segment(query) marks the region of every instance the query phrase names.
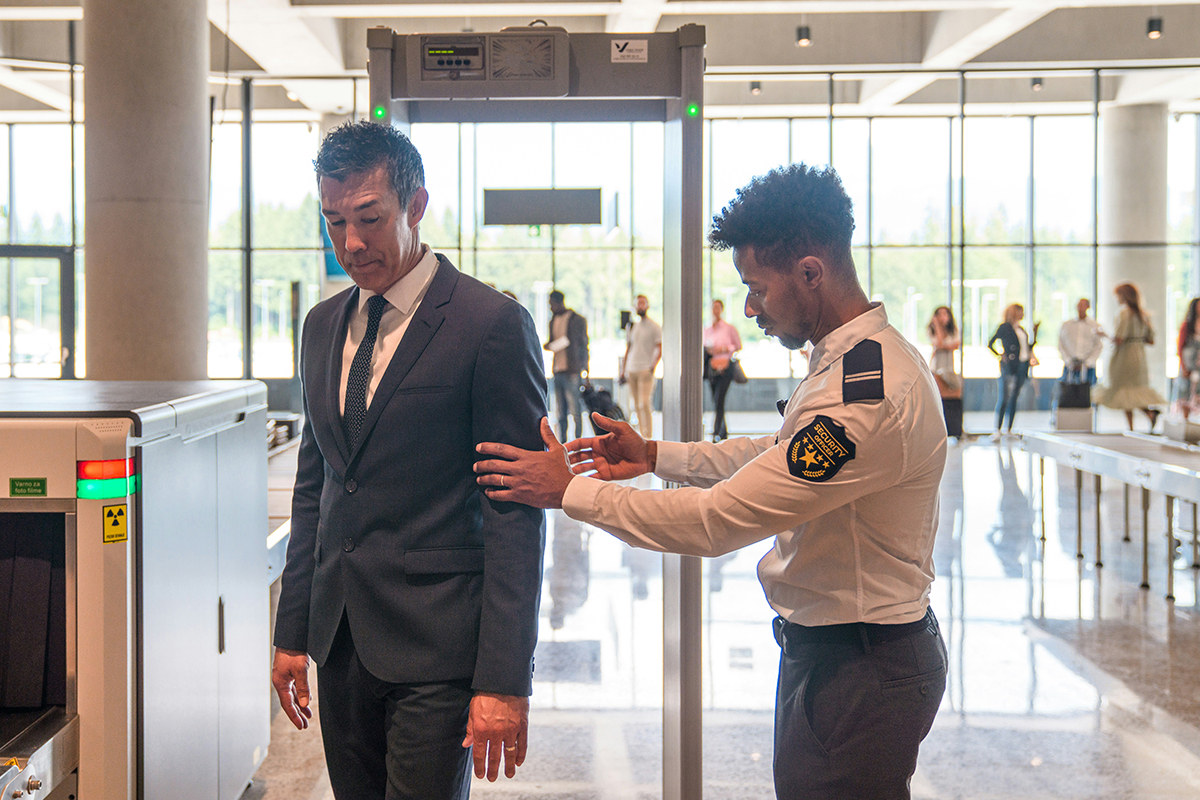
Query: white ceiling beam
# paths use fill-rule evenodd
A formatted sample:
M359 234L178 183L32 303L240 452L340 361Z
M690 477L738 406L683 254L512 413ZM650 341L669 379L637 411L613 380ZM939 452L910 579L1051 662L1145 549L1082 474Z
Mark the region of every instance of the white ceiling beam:
M559 2L485 2L397 3L392 1L331 3L326 0L292 0L292 8L299 16L337 18L440 18L514 16L596 16L620 12L621 2L590 2L586 0ZM835 14L935 11L957 11L963 9L963 0L674 0L663 3L663 15L705 16L710 15L801 14ZM1043 8L1046 13L1057 8L1072 8L1191 5L1181 0L1162 2L1158 0L1032 0L1017 4L1010 0L973 0L970 7L1017 10L1021 7Z
M922 69L941 70L958 68L1054 10L1054 6L1047 3L1012 8L996 13L988 9L975 9L940 13L929 38L925 57L920 65ZM867 114L897 105L938 78L934 75L910 74L894 80L874 78L863 82L861 110Z
M1192 70L1137 71L1122 76L1120 85L1113 101L1119 105L1131 105L1155 103L1168 103L1182 97L1189 98L1200 98L1200 71Z
M622 0L616 13L610 13L606 19L606 32L617 33L651 32L656 31L661 18L666 11L668 4L665 0Z
M68 93L50 87L31 77L29 72L19 72L6 67L0 66L0 85L22 94L59 111L68 112L70 108L70 97ZM83 119L82 102L77 102L76 107L77 118ZM56 77L61 77L62 73L52 73Z
M0 21L63 21L80 20L84 17L81 5L43 5L33 6L5 5L0 7Z
M346 71L337 20L300 16L286 0L207 0L209 21L267 72L279 75L334 75ZM349 108L350 100L341 88L311 81L284 85L304 105L317 111L330 112L338 108Z

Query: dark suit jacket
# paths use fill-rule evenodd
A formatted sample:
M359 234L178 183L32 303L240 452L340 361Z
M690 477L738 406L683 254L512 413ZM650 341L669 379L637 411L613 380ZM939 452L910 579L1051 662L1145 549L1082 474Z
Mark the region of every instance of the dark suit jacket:
M586 318L572 310L568 308L564 313L569 315L567 326L567 336L569 344L566 350L567 366L566 372L578 374L589 370L589 341ZM548 348L549 341L545 344ZM551 340L554 334L551 332Z
M988 348L1001 359L1002 364L1013 364L1020 361L1020 342L1015 329L1011 324L1005 322L1000 324L988 343ZM998 340L1003 348L1001 352L997 352L993 345ZM1031 349L1036 343L1036 338L1031 338L1028 343Z
M372 398L357 449L350 453L341 426L339 403L342 357L350 314L358 305L357 287L314 306L304 325L301 361L305 416L294 496L292 526L275 630L275 646L308 652L322 666L345 611L361 663L377 678L396 684L470 679L475 690L520 696L530 694L545 533L543 512L523 505L491 502L478 488L472 471L477 443L496 440L527 449L543 449L537 424L546 411L546 386L539 344L531 317L521 305L459 271L440 255L437 271Z

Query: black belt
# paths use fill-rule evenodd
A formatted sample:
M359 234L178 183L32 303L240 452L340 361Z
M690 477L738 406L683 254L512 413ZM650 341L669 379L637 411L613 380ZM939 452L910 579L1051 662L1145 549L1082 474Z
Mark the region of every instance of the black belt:
M774 621L775 638L782 648L786 643L794 646L806 644L859 644L869 653L870 647L899 639L930 629L936 630L936 618L930 608L922 619L910 623L896 624L852 623L821 626L803 626L777 617Z

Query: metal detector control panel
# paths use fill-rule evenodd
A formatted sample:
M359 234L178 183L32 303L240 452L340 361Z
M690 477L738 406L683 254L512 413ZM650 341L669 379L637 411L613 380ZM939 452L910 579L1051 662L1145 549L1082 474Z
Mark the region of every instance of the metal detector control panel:
M569 88L569 37L564 29L550 27L510 28L496 33L472 34L420 34L407 37L406 51L408 94L414 97L561 97L567 95Z

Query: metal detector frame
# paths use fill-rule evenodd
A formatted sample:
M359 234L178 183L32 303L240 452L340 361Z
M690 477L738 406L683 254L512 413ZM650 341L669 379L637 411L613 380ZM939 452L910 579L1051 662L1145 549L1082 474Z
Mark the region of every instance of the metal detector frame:
M664 254L663 395L664 439L695 442L702 437L702 164L703 86L705 27L689 23L672 32L639 34L570 33L570 89L566 98L434 99L407 96L407 36L384 26L368 29L368 69L372 119L406 129L414 122L548 122L655 121L664 122ZM664 555L664 625L663 800L699 800L702 796L701 563L698 557ZM620 42L646 42L647 61L634 63L613 60Z

